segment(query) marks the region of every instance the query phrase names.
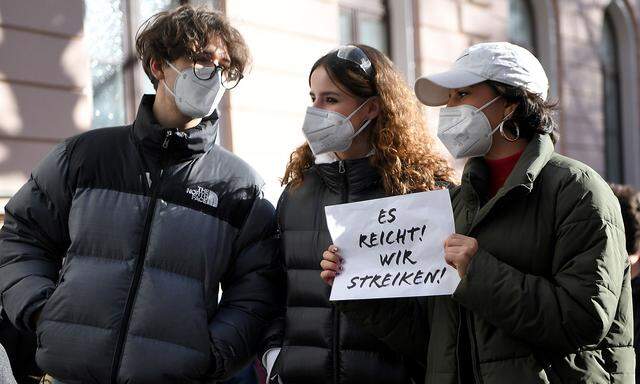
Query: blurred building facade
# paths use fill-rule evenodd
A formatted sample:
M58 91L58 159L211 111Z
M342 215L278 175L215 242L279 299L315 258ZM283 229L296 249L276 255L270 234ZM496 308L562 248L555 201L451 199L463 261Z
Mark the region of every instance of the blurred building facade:
M219 143L245 159L257 169L267 182L267 196L274 202L280 192L279 183L290 153L304 141L300 129L308 102L308 71L316 59L338 44L356 41L372 45L386 52L411 85L418 75L446 69L465 47L478 42L508 40L532 49L544 65L551 82L550 98L559 100L560 141L556 150L589 164L608 180L640 186L640 0L180 0L0 0L0 213L6 200L27 180L30 171L51 147L66 137L99 127L132 123L141 94L154 92L133 52L135 32L144 20L158 11L184 3L209 6L225 13L246 39L254 58L251 72L223 99ZM437 109L424 109L432 132L437 127Z

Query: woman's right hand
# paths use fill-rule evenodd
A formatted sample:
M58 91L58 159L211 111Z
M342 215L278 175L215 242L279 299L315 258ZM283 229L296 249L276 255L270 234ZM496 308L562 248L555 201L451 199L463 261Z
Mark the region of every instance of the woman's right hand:
M344 261L339 254L338 249L335 245L330 245L327 250L323 252L323 259L320 263L322 270L320 276L328 285L332 285L335 278L342 270L342 266L344 263Z

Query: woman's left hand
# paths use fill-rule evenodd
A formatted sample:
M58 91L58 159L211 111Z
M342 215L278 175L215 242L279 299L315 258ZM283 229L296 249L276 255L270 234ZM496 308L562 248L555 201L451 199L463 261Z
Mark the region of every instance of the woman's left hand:
M343 260L340 256L338 249L335 245L330 245L327 250L323 254L323 259L320 264L322 271L320 275L327 285L332 285L335 278L340 272L342 269Z
M465 276L469 264L478 251L478 244L475 238L465 236L458 234L452 234L445 242L445 259L448 264L456 269L461 278Z

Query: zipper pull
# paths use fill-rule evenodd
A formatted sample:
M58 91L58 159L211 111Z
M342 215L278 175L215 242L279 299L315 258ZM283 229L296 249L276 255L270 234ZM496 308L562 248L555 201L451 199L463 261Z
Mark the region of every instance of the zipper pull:
M344 162L345 161L341 160L339 162L339 172L340 174L344 174L345 173L345 169Z
M165 138L162 144L162 148L165 149L167 149L169 144L170 138L171 137L173 133L171 130L167 130L166 133Z

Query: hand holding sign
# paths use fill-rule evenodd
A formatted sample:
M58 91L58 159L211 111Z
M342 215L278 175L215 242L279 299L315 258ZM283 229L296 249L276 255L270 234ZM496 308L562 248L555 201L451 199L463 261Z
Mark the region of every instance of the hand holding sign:
M441 190L326 207L327 223L335 245L340 248L340 256L330 249L323 256L322 266L324 270L321 275L328 282L335 278L331 294L331 300L337 300L438 295L451 294L457 286L459 278L452 268L447 266L444 257L444 241L454 232L453 215L448 191ZM343 273L339 273L342 266L341 257L348 262Z
M332 285L335 277L339 274L342 269L342 263L343 261L338 252L338 248L334 245L330 245L327 250L323 252L323 259L320 263L320 265L323 270L320 275L323 280L329 285Z
M445 242L445 258L446 262L457 270L460 277L464 277L468 266L471 261L471 258L478 252L478 244L476 239L458 234L452 234Z

